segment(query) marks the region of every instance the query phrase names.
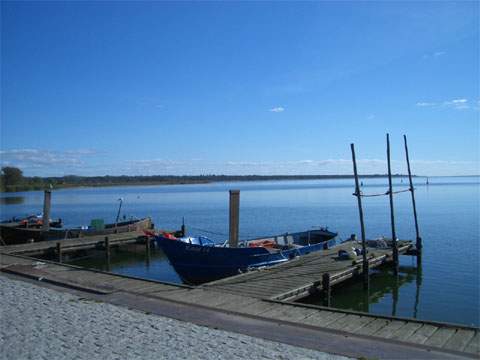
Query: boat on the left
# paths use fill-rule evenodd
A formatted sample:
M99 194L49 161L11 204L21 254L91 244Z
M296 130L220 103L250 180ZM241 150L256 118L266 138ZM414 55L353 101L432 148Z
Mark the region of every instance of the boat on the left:
M4 226L24 228L39 228L43 227L43 214L39 214L35 215L31 215L21 218L14 217L8 220L0 222L0 225ZM55 220L51 219L49 221L49 227L56 228L62 228L62 219L59 218Z
M152 222L150 218L145 218L141 219L134 219L108 224L104 224L95 220L88 226L69 228L52 228L44 231L41 227L33 227L15 226L16 222L6 222L0 223L0 235L5 245L10 245L51 240L60 240L90 236L96 236L137 231L142 231L150 229Z

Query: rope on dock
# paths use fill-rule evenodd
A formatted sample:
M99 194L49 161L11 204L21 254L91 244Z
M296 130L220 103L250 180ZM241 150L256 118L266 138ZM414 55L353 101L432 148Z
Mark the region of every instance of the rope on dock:
M366 197L371 197L386 196L390 194L390 191L387 190L385 193L369 194L362 194L361 191L359 195L357 192L356 192L351 195L355 196ZM393 190L392 194L396 194L405 192L409 192L412 191L412 188L402 190L394 191Z

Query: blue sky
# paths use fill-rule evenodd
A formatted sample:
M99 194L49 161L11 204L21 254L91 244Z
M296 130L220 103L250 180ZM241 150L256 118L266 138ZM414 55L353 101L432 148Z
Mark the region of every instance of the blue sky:
M3 2L1 6L1 164L21 167L26 175L213 174L350 174L352 170L349 143L355 142L360 173L386 173L385 132L391 133L394 172L405 172L402 134L408 134L414 173L429 175L480 174L479 127L479 2L469 2L196 2Z

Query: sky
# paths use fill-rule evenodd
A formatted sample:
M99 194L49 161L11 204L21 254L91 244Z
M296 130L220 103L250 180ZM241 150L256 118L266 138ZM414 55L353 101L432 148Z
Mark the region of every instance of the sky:
M387 173L385 133L391 136L393 172L406 173L403 134L407 134L413 173L421 175L463 175L480 174L479 1L439 2L40 2L15 2L1 1L1 82L0 165L20 167L27 176L95 175L296 174L352 174L350 144L354 142L360 174Z

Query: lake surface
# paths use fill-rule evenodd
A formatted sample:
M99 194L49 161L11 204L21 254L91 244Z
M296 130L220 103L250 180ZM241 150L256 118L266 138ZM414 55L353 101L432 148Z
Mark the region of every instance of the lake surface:
M52 218L63 218L65 226L88 225L93 218L102 218L107 222L114 222L118 208L119 198L123 198L122 214L139 217L151 216L157 228L178 229L184 216L188 234L205 235L221 243L228 237L228 189L240 189L240 239L246 239L267 235L306 230L315 226L325 226L339 232L340 239L346 239L353 233L360 234L356 197L352 196L354 188L352 179L340 180L277 181L158 186L145 186L67 189L54 191L52 197ZM480 182L478 177L431 177L427 186L424 178L415 178L417 207L424 252L421 270L417 269L415 258L402 256L399 281L395 280L388 268L373 271L369 296L362 291L360 282L354 282L333 291L333 306L377 313L467 324L479 326L480 242ZM146 265L142 250L114 252L111 271L179 283L179 278L160 250L154 252L150 265ZM390 218L388 196L363 199L367 237L390 236ZM43 192L0 194L0 215L1 219L42 212ZM406 192L395 196L395 208L397 236L402 239L415 239L415 234L410 194ZM378 193L387 191L387 179L363 179L363 193ZM78 261L82 265L101 268L104 260L100 257ZM395 179L395 190L407 188L407 179ZM311 298L307 302L319 301Z

